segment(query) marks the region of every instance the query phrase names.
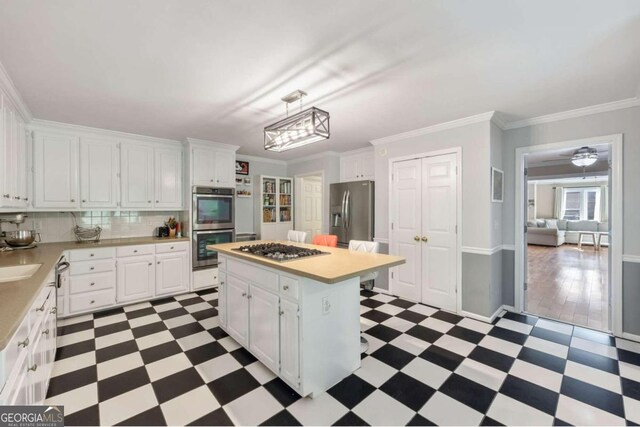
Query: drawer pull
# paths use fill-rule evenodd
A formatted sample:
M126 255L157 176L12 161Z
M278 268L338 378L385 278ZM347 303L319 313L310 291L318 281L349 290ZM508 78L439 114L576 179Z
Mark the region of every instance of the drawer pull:
M90 257L94 257L94 254L92 253L91 252Z
M44 330L46 331L42 331L42 334L45 335L49 335L50 331L49 329Z
M42 306L38 308L36 308L36 311L44 311L44 303L43 306Z
M89 286L94 286L95 284L95 282L91 282Z
M173 250L174 248L174 246L171 246L170 249Z
M96 268L92 266L91 268L90 266L90 269L91 271L95 269Z
M283 290L287 291L289 288L289 286L288 285L284 285L283 288Z
M219 281L221 282L218 284L223 285L226 283L224 281Z
M247 299L251 299L252 297L252 296L250 293L248 296L247 294Z
M286 313L282 310L279 312L280 316L284 315Z
M139 251L137 250L132 251L135 253L136 253Z
M35 372L37 370L38 366L39 365L35 364L34 365L28 368L27 371L27 372L31 371Z
M91 300L90 303L90 304L94 304L95 302L95 300Z
M56 314L57 312L57 307L52 307L50 313L52 314Z
M248 293L244 292L242 293L242 297L244 297L248 295L246 294Z
M158 266L160 264L162 263L159 261L157 261Z
M22 347L26 348L29 344L30 343L29 338L26 338L26 339L20 342L17 343L18 347Z
M150 262L147 264L150 266L152 266L152 263Z

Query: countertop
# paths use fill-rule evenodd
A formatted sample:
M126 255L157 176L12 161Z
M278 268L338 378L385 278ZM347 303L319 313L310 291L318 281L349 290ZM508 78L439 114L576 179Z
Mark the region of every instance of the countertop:
M0 351L2 351L15 332L42 288L46 285L47 277L57 263L63 251L67 250L122 246L182 241L189 241L189 237L175 238L136 237L132 238L104 239L97 243L89 242L78 243L74 242L39 243L36 248L30 249L0 252L0 267L30 264L43 264L31 278L16 281L0 283Z
M206 246L211 249L224 254L259 264L299 276L330 284L340 282L350 278L357 277L378 270L404 264L405 258L389 255L351 251L347 249L281 241L253 241L249 242L237 242ZM314 256L291 261L279 262L251 254L232 250L239 247L250 244L270 243L274 242L316 249L329 253L329 255Z

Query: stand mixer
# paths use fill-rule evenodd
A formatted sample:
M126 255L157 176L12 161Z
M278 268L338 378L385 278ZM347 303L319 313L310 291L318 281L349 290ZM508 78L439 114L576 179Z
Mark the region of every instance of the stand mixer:
M5 242L7 246L0 248L1 251L20 249L28 249L36 247L35 240L40 241L39 234L34 230L19 230L21 223L22 225L28 216L24 214L18 214L11 219L6 219L0 218L0 228L3 223L10 223L15 225L16 229L15 231L3 231L1 237Z

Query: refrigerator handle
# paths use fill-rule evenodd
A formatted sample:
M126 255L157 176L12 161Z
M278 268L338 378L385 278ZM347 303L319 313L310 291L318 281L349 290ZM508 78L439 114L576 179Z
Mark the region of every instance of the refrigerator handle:
M341 211L341 216L342 226L346 231L346 199L347 193L346 189L343 193Z
M345 210L346 217L345 219L347 231L349 229L351 225L350 208L350 190L347 190L346 197Z

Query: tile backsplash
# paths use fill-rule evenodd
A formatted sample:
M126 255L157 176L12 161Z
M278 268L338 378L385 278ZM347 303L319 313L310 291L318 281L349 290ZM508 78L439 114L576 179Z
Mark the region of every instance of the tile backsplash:
M74 241L75 236L72 230L75 224L85 227L98 226L102 227L101 239L148 236L153 235L155 227L162 226L170 216L176 217L184 227L188 213L181 211L84 211L75 213L76 221L70 212L29 212L25 223L20 226L21 229L34 229L40 233L43 242ZM10 224L3 224L3 231L11 230L14 226Z

